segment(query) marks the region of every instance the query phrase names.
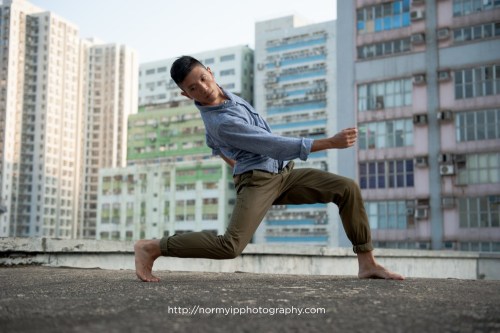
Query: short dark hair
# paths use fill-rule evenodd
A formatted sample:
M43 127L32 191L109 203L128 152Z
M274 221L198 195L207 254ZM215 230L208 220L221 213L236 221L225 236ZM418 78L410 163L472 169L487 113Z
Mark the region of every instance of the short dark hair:
M172 65L170 72L171 77L175 83L179 86L183 82L187 75L191 72L194 67L199 66L205 67L201 62L194 58L190 56L182 56L176 59Z

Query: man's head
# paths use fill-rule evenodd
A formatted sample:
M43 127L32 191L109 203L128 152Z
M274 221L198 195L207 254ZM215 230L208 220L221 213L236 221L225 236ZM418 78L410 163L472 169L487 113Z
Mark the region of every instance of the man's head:
M201 62L194 58L190 56L183 56L174 61L172 65L170 72L171 77L176 84L180 87L182 82L183 82L187 75L191 72L194 67L199 66L206 68Z
M210 69L205 67L201 62L194 58L189 56L182 56L173 63L170 71L172 80L182 89L181 94L198 102L203 105L218 105L224 101L225 97L222 91L216 82L213 74Z

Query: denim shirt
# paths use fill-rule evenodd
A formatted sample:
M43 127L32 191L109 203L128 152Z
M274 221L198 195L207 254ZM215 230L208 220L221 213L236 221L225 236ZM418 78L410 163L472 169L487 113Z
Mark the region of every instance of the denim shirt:
M206 143L212 150L214 155L223 155L237 162L232 173L236 175L253 170L262 170L277 174L285 167L289 160L297 158L305 161L311 151L313 139L283 137L272 133L268 124L254 109L250 104L243 99L221 88L228 99L222 104L214 106L204 106L195 102L196 107L200 110L206 129Z

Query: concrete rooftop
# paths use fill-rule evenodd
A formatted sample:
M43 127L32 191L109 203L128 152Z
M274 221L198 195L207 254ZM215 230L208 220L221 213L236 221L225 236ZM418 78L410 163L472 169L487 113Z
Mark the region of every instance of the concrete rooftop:
M244 273L158 272L161 283L144 283L137 280L132 270L77 269L36 266L0 267L0 332L241 332L500 332L500 281L410 278L404 281L362 280L349 276L340 277L319 275L281 275ZM223 312L241 310L262 312L254 314L202 314L201 309L221 308ZM271 311L293 311L323 307L326 313L306 314L270 314ZM183 309L199 312L195 314L182 314Z

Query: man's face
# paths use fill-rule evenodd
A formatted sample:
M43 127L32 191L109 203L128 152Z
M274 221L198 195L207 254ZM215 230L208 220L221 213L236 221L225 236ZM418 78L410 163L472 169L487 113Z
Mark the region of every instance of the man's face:
M200 104L209 106L221 104L225 99L223 94L216 82L210 68L205 69L203 66L195 66L182 82L180 86L183 91L181 94L200 103Z

